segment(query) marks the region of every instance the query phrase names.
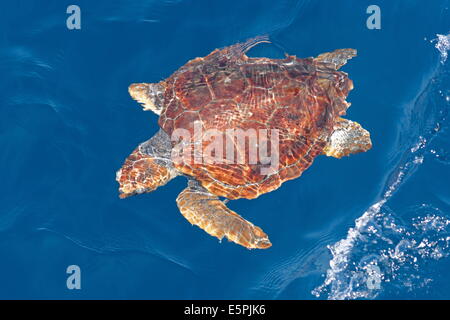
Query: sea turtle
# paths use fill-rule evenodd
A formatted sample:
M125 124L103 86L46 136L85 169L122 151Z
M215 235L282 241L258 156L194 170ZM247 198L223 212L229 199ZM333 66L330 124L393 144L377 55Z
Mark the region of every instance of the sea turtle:
M315 157L322 154L336 158L368 150L372 146L369 132L355 122L341 118L350 105L345 100L353 85L347 74L337 70L357 54L355 49L341 49L312 58L301 59L287 54L284 59L254 58L248 57L245 52L261 42L269 42L268 37L261 36L221 49L216 49L205 57L191 60L166 79L157 83L136 83L129 86L129 95L143 105L144 110L150 110L159 115L159 131L150 139L140 144L127 159L117 174L121 198L152 191L179 175L185 176L189 179L187 188L180 193L176 201L181 213L191 224L196 225L211 235L220 239L224 237L247 248L267 248L271 246L268 236L258 227L246 220L226 206L228 199L246 198L250 200L280 187L283 182L299 177L312 163ZM252 151L264 149L268 155L268 137L260 132L270 132L277 137L270 146L271 153L278 162L268 168L268 160L260 155L250 161ZM238 143L238 134L230 138L230 132L244 134L244 144ZM220 135L232 144L225 146L227 152L219 152L218 148L226 144ZM211 152L211 136L220 141ZM251 140L248 133L258 131L257 140ZM204 154L212 156L215 161L204 161Z

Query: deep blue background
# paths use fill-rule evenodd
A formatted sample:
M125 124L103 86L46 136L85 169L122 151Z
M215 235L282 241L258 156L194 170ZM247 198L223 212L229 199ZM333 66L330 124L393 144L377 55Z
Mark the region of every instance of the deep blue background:
M6 1L0 4L0 204L0 298L120 298L154 299L175 298L254 298L315 299L310 291L322 284L332 256L327 246L345 238L350 227L373 204L379 201L398 173L413 166L389 200L389 212L409 227L411 218L423 217L429 213L410 209L424 204L446 219L450 213L450 173L448 121L446 115L449 95L448 68L431 40L450 31L449 1L400 0L396 1L260 1L29 1ZM128 95L127 86L134 82L159 82L188 60L264 32L270 34L276 45L263 45L251 50L250 55L280 57L284 51L304 58L339 48L356 48L359 54L342 69L354 80L355 88L347 98L352 104L347 117L359 122L371 132L374 146L370 152L339 160L320 156L300 179L285 183L280 189L254 200L231 201L230 207L266 231L274 246L266 251L250 251L226 241L221 243L187 222L178 211L175 199L187 182L180 177L152 193L122 200L118 198L115 172L136 145L157 132L157 116L140 108ZM399 266L399 275L385 283L373 298L403 299L414 298L450 298L449 247L444 244L439 249L445 254L439 259L425 256L417 250L412 252L420 261L411 270L395 260L393 269L381 268L386 275ZM70 31L66 27L66 7L71 4L80 5L82 15L82 29ZM72 264L80 265L82 272L82 290L66 289L66 267ZM366 8L373 3L381 7L382 30L366 29ZM356 252L350 248L347 257L357 260L384 249L374 245ZM420 150L424 162L414 162L410 151L421 138L427 141ZM320 298L336 298L334 289L325 288ZM403 281L405 274L420 274L419 280ZM398 241L409 236L400 234L389 247L395 248ZM348 280L353 274L345 269L340 276Z

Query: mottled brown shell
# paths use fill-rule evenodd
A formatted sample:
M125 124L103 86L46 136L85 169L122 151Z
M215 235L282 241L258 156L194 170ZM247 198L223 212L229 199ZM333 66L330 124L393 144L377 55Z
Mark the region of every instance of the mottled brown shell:
M162 83L165 87L164 99L165 105L158 123L170 136L176 128L184 128L194 133L194 121L198 121L204 130L211 129L225 130L229 128L250 129L278 129L280 133L279 142L279 157L280 165L277 171L269 176L260 173L261 163L251 164L207 164L187 162L174 165L178 170L197 179L204 187L214 194L232 199L243 198L255 198L262 194L278 188L284 181L296 178L311 165L315 157L323 152L327 139L331 134L337 117L344 114L349 105L344 99L353 86L346 73L338 71L335 64L312 58L300 59L294 56L288 56L284 59L249 58L234 45L221 50L216 50L205 57L191 60ZM244 153L248 150L237 150Z

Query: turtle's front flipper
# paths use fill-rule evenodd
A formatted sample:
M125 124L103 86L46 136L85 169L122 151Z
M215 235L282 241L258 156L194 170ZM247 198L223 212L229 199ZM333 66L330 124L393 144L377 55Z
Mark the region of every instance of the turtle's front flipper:
M182 214L191 224L196 225L204 230L211 235L221 239L225 237L234 242L250 249L257 248L262 249L269 248L271 245L267 235L258 227L247 221L230 209L216 196L210 193L205 189L196 181L190 179L189 185L185 190L181 192L177 199L177 204Z
M328 143L323 152L325 155L339 158L353 154L367 151L373 146L370 137L370 133L366 130L358 123L345 119L339 118L334 126L334 130L328 140Z
M173 166L171 159L171 144L168 135L162 130L161 130L147 141L139 145L125 161L123 165L116 175L116 179L120 185L119 189L121 199L135 194L154 191L157 187L164 185L179 173Z

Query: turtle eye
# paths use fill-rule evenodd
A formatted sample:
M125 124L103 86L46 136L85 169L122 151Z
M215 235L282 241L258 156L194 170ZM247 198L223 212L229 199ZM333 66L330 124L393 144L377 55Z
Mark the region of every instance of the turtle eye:
M132 98L141 103L145 111L150 110L154 112L159 115L164 105L164 86L158 83L134 83L129 86L129 93Z

